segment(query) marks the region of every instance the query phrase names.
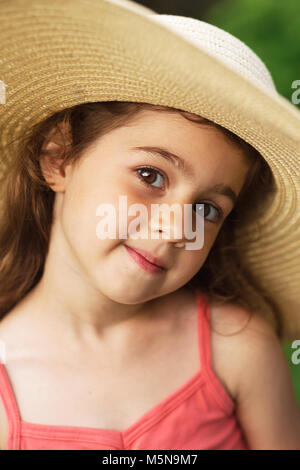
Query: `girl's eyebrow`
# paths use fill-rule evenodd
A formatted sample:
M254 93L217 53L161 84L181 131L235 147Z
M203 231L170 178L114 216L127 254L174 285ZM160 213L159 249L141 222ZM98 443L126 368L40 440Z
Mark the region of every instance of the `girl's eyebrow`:
M191 167L180 157L169 151L169 150L157 147L147 146L141 146L139 147L133 147L129 150L140 150L144 151L148 153L157 154L169 161L175 166L179 168L179 169L188 176L194 175Z
M166 149L161 148L157 147L147 146L139 146L135 147L131 147L130 150L144 151L151 154L155 154L160 156L169 161L178 168L189 177L193 175L194 173L192 169L182 158ZM221 194L227 196L232 202L234 206L238 197L237 195L230 186L220 183L207 188L206 187L206 191L217 194Z

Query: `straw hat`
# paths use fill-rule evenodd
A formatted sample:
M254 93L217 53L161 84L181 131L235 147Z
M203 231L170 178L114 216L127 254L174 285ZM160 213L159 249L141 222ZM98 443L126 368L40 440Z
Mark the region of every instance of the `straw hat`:
M149 103L177 108L203 116L232 131L258 150L270 166L276 180L277 192L264 214L249 227L240 231L238 241L245 262L280 308L284 327L284 341L300 338L299 187L300 112L293 104L277 93L271 75L262 61L241 41L216 27L195 19L170 15L160 15L149 9L127 0L74 0L70 1L52 0L48 2L41 0L10 0L1 2L0 19L0 78L5 84L5 104L0 104L0 152L2 164L9 163L17 148L18 139L25 137L30 131L31 126L63 108L86 102L119 100Z

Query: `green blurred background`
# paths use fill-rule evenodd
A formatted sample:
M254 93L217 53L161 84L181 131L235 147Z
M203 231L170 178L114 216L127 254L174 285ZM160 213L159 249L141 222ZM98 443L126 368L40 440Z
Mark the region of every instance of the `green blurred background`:
M165 0L140 0L139 3L149 7L161 14L170 14L196 18L213 24L236 36L250 47L262 60L269 70L278 91L290 101L294 90L291 86L294 80L300 80L300 0L287 0L283 2L276 0ZM297 400L300 407L300 364L293 364L291 358L294 351L289 343L281 343L290 368L292 380ZM295 105L300 109L300 105Z

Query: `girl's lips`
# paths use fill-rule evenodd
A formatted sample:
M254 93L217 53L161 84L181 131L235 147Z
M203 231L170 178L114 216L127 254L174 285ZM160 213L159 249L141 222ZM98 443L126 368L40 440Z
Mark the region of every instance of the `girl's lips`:
M164 268L154 264L149 261L143 256L135 250L133 248L129 247L125 244L124 246L129 254L145 271L155 273L163 272L165 270Z

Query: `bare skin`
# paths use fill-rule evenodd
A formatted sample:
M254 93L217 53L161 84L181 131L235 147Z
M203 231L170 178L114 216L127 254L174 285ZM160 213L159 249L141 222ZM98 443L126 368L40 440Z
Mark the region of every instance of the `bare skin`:
M0 323L0 337L4 338L9 352L5 366L15 395L22 421L38 424L66 425L123 431L136 422L147 412L185 383L202 368L199 357L197 330L197 314L194 294L184 288L177 291L170 303L169 315L162 319L160 314L153 312L153 316L161 318L146 327L153 340L144 348L139 350L134 358L129 356L124 367L116 366L111 350L105 351L98 357L77 357L60 356L53 351L50 344L42 349L34 328L26 338L22 332L30 315L30 311L20 310ZM240 329L248 322L248 314L234 305L224 307L212 305L210 306L211 320L211 344L212 368L229 397L236 403L239 382L238 355L238 336L229 336ZM0 399L0 449L6 450L8 432L8 425L4 406ZM159 336L153 329L159 329ZM20 332L16 338L16 331Z

